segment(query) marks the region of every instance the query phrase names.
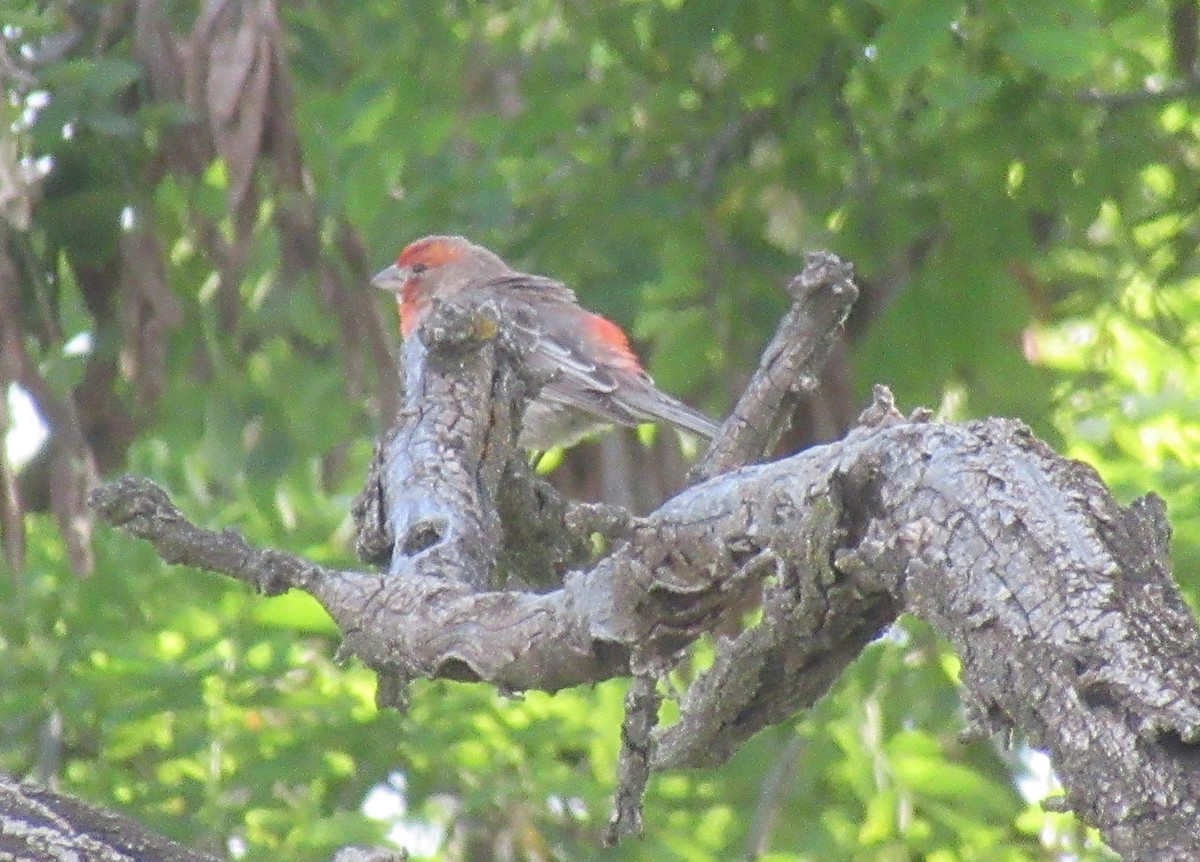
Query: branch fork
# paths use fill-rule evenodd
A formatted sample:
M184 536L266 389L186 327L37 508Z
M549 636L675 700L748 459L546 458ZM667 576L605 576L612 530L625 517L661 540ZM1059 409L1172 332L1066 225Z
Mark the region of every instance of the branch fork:
M899 414L888 391L879 386L859 425L842 440L770 463L756 463L776 440L789 401L810 389L857 292L847 264L822 253L791 284L795 302L765 353L759 370L692 475L695 483L645 518L632 519L566 501L532 475L514 442L525 400L538 390L503 337L503 308L440 307L405 349L404 406L399 425L381 444L355 514L363 527L359 545L381 572L328 569L283 553L252 548L234 533L205 531L186 520L155 485L128 478L95 491L92 504L107 521L154 543L165 560L225 573L267 592L304 588L324 605L344 633L344 649L380 672L380 702L401 705L407 681L420 677L486 681L505 691L549 690L632 675L615 810L606 841L641 832L641 795L651 771L719 764L752 734L814 703L867 644L906 610L928 620L950 639L962 658L966 704L978 727L1014 729L1049 751L1068 791L1068 804L1102 829L1111 846L1134 859L1200 859L1200 776L1193 766L1200 740L1200 636L1167 568L1165 512L1156 497L1121 507L1090 469L1058 457L1019 423L999 419L951 426ZM677 723L656 731L659 679L690 644L760 594L761 621L719 642L714 663L683 694ZM596 561L581 525L611 529L614 549Z

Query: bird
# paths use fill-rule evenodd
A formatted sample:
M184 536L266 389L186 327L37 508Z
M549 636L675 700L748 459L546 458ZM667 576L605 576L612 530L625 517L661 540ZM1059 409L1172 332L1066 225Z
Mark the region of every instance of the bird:
M473 300L497 299L506 316L499 323L517 338L531 367L548 380L526 410L517 443L527 449L542 452L558 446L570 446L599 429L613 425L633 426L643 422L664 421L710 440L719 428L712 419L659 389L636 356L625 333L617 324L580 306L574 292L561 282L545 276L523 273L511 267L498 254L459 235L430 235L407 244L393 263L372 277L371 285L396 295L403 339L416 338L435 300L469 294Z

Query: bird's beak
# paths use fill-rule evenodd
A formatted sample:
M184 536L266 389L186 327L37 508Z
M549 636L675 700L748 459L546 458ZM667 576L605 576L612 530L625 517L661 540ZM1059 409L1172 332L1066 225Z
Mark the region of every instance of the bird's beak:
M394 293L398 293L412 276L412 271L408 267L402 268L394 264L378 272L371 280L371 285L377 288Z

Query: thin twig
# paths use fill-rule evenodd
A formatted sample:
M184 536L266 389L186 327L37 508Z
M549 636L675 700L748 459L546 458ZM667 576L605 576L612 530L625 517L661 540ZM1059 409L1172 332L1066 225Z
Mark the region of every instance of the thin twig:
M603 839L605 846L610 847L627 837L641 837L643 830L643 812L642 801L650 774L654 743L653 730L656 725L661 698L653 674L645 673L634 678L625 698L625 716L622 728L622 743L618 767L618 783L614 798L613 811Z
M169 563L182 564L226 575L252 585L265 594L274 596L292 587L311 590L318 579L331 576L332 571L285 552L253 548L236 530L228 529L218 532L199 527L186 518L172 502L162 488L148 479L127 477L97 488L89 495L88 503L104 520L130 534L151 542L163 560Z
M794 769L806 747L806 739L798 733L793 732L783 750L775 761L765 780L744 845L743 858L748 862L755 862L768 852L770 839L783 804L782 797L787 788Z
M1086 89L1075 95L1076 100L1083 104L1113 110L1122 109L1139 105L1156 105L1181 99L1189 99L1200 96L1200 74L1193 74L1187 77L1160 85L1152 86L1134 90L1105 92L1095 88Z

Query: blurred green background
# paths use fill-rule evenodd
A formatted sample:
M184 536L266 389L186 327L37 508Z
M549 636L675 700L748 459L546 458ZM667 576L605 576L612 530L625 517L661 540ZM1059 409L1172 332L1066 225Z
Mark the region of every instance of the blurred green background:
M1026 2L698 0L475 2L2 0L4 123L0 144L0 416L8 433L2 487L6 570L0 586L0 767L125 811L170 836L229 858L321 860L343 844L391 839L436 860L1096 860L1110 857L1085 826L1036 804L1056 787L1040 754L958 741L957 662L932 630L909 620L872 647L818 707L758 736L720 770L659 775L650 785L646 840L599 849L615 773L623 683L509 700L479 685L419 683L407 715L376 711L371 673L333 661L338 636L315 603L295 594L268 600L215 576L163 566L147 547L88 521L81 494L94 480L132 471L164 483L191 518L331 565L354 566L350 510L377 434L395 410L393 309L364 285L411 238L461 231L524 268L568 281L586 304L628 327L661 386L718 415L735 399L787 302L782 287L811 250L830 249L854 262L864 291L818 392L796 415L787 450L837 436L864 406L872 382L890 384L904 410L925 404L951 420L994 414L1019 416L1062 452L1095 465L1124 502L1151 489L1169 501L1177 577L1193 605L1200 594L1197 465L1200 448L1197 2ZM678 486L686 456L672 434L611 435L567 455L552 476L567 492L649 508Z

